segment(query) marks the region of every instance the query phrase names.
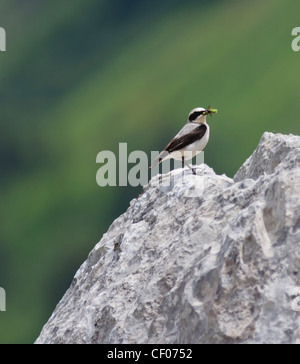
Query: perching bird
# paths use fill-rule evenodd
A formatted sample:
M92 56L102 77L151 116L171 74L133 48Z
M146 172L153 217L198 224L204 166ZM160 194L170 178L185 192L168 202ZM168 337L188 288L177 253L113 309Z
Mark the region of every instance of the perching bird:
M150 168L154 167L159 163L167 159L171 158L181 160L184 167L184 162L185 158L190 159L195 156L202 151L205 147L209 139L209 126L206 121L206 116L211 115L217 112L217 109L213 109L209 107L206 109L199 107L194 109L189 113L187 122L179 132L170 142L159 155L155 160ZM189 166L192 170L194 174L196 174L193 168Z

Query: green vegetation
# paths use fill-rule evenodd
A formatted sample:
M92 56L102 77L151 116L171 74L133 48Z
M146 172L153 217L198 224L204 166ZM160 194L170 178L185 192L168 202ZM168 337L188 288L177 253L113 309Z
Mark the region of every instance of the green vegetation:
M235 1L187 1L87 0L35 1L2 0L0 7L0 24L7 32L7 52L0 52L0 118L1 122L0 145L1 177L0 234L0 286L7 290L7 312L0 314L0 343L33 342L71 281L78 267L115 218L126 209L131 199L141 193L139 188L112 187L100 188L96 183L96 155L102 150L118 151L118 142L128 142L128 150L160 150L181 127L192 107L212 105L219 111L210 121L211 139L205 151L205 162L218 172L231 176L255 148L263 131L300 134L299 109L300 53L291 51L292 29L299 25L300 4L293 0Z

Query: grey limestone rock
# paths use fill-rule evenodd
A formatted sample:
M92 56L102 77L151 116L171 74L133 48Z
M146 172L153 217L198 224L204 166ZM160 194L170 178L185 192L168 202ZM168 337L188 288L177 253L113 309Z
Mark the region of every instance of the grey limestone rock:
M70 287L44 327L35 343L257 343L300 343L300 136L264 133L259 145L252 155L239 170L233 179L215 174L213 170L204 164L197 167L197 176L193 175L189 169L173 171L166 175L154 177L138 198L133 200L125 213L115 220L77 272Z

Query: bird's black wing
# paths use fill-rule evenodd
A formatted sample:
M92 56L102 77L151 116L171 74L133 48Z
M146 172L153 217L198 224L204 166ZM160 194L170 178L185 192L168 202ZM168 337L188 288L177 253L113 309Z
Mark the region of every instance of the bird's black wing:
M207 130L207 126L205 124L201 124L196 128L192 131L180 137L172 139L168 145L166 146L164 150L168 151L170 153L179 150L196 141L202 138Z

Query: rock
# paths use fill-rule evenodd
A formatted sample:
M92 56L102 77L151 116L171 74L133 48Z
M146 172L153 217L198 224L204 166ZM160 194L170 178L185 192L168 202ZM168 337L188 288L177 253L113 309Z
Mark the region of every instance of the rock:
M300 137L265 133L253 154L239 170L233 179L215 174L213 170L205 165L197 166L197 176L193 175L189 169L173 171L167 175L154 177L139 198L132 201L127 211L114 222L77 272L70 287L44 327L36 343L262 343L300 343Z
M281 167L285 169L290 170L299 166L300 158L299 147L300 149L299 140L299 136L276 134L265 132L262 137L257 148L254 152L252 156L247 159L247 160L235 175L234 180L239 181L249 178L255 179L264 174L273 174L278 165L284 162Z

